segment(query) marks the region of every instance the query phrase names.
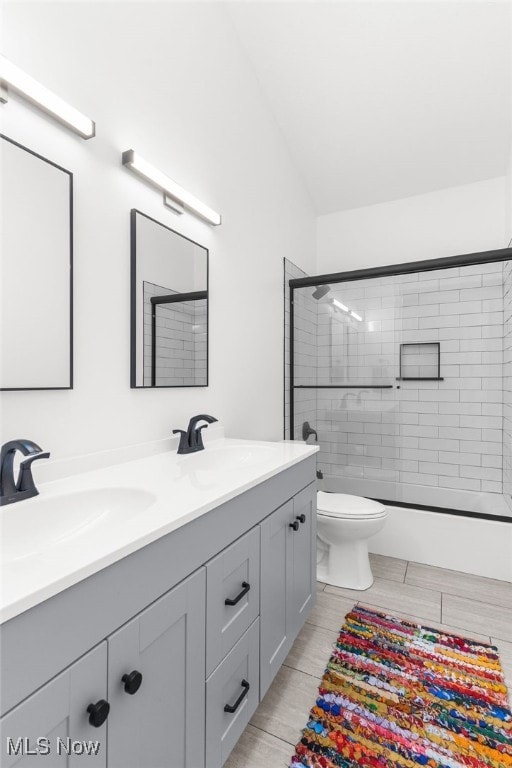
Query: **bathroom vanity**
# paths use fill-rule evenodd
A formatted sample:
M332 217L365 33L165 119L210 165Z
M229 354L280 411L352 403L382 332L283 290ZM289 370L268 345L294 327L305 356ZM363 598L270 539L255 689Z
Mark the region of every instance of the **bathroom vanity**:
M221 439L199 454L181 457L169 452L42 485L40 497L10 507L9 514L29 517L50 510L68 510L73 520L70 529L49 540L42 551L22 552L7 518L2 554L1 697L1 766L43 764L107 766L111 768L220 768L263 697L315 602L316 518L315 447L294 443L259 443ZM56 760L25 756L27 747L38 753L37 737L43 750L50 749ZM88 513L81 526L75 503L85 495ZM7 754L9 739L19 753Z

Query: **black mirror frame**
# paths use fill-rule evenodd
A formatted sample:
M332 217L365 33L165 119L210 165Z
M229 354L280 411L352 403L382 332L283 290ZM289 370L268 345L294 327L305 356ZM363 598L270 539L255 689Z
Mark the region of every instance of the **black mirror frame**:
M209 322L209 249L197 242L137 209L133 207L130 212L130 388L144 390L197 388L209 386L209 337L210 333ZM136 341L137 331L136 302L137 287L136 282L137 255L136 238L136 229L137 215L142 216L176 235L205 250L206 254L206 291L207 295L206 308L207 329L206 344L206 383L202 384L176 385L137 385L137 345Z
M73 225L74 211L73 198L73 173L70 171L0 132L0 138L8 142L68 175L69 179L69 225L70 229L69 270L69 329L70 333L69 338L69 385L65 386L51 387L0 387L0 391L38 391L71 390L74 386L74 367L73 363L74 353L74 343L73 339L74 329L73 281L74 230Z

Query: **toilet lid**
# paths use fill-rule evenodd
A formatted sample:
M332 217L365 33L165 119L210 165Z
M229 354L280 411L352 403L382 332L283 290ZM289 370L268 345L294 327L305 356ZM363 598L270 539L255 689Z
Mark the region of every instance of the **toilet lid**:
M386 512L386 508L381 504L375 501L362 497L337 493L330 493L319 491L317 494L317 509L318 513L332 517L349 518L355 517L360 518L378 517L383 516Z

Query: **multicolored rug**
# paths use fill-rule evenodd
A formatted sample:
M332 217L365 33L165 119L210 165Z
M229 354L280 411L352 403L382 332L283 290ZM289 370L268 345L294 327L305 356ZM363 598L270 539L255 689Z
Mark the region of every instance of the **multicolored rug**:
M291 768L358 768L419 768L512 768L512 713L507 702L507 693L496 647L402 620L387 614L356 606L346 617L320 686L317 700L291 763Z

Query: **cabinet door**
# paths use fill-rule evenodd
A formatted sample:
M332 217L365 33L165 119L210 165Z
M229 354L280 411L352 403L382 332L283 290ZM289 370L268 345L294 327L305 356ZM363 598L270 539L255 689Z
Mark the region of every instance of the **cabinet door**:
M293 517L299 524L298 530L293 533L292 540L293 545L292 562L292 573L288 598L290 605L290 611L291 633L295 639L303 625L316 599L316 483L313 483L295 496L293 500Z
M105 768L107 751L106 737L107 731L106 722L97 727L90 724L87 707L106 699L107 653L106 642L101 644L39 690L2 718L1 723L0 763L3 768L26 768L37 765L72 768L79 766L93 766L97 768Z
M205 568L201 569L157 601L114 634L108 638L109 667L108 688L112 710L109 728L108 768L202 768L204 764L205 680Z
M260 533L258 526L225 550L207 564L207 636L206 659L207 676L209 676L248 628L259 614L260 546Z
M260 697L264 696L274 677L284 660L292 644L290 614L291 606L287 597L292 579L292 554L294 530L290 527L293 522L293 499L278 509L261 523L261 551L260 656Z

